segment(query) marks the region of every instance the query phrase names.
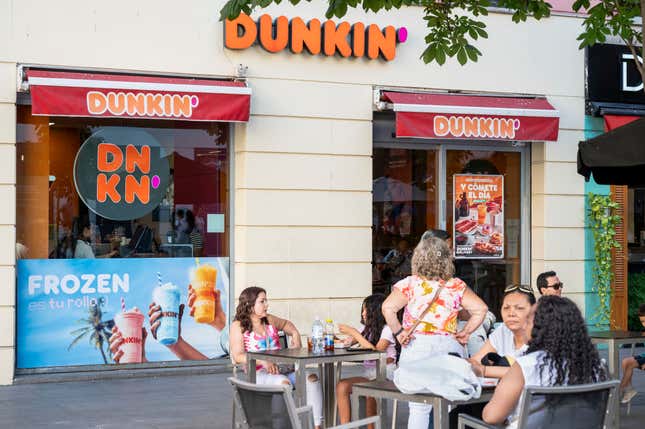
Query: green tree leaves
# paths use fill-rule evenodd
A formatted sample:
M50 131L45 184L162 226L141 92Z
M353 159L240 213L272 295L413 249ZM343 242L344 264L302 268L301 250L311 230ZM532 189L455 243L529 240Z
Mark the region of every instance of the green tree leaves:
M598 43L603 43L607 40L607 36L611 35L620 37L628 46L639 44L642 38L642 33L639 27L635 27L635 19L641 16L640 0L604 0L590 7L591 4L589 0L576 0L572 7L575 12L583 12L586 10L588 15L583 24L584 30L577 39L580 41L580 49Z

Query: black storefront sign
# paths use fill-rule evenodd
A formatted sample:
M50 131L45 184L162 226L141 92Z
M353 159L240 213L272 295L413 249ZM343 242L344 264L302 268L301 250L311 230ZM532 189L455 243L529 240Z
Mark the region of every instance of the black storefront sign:
M587 73L587 80L586 97L588 106L597 110L598 105L645 105L645 93L643 89L643 82L634 62L632 54L628 47L623 45L598 44L586 49ZM640 48L636 48L637 53L640 53ZM642 58L638 59L642 62Z

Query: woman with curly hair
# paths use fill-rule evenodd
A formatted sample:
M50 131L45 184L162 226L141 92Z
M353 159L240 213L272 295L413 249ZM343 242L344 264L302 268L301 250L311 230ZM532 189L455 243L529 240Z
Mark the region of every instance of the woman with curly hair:
M396 342L390 329L385 322L381 309L382 304L385 300L385 294L373 294L364 299L361 309L361 325L360 330L346 324L339 324L339 332L349 336L345 342L346 347L358 342L359 347L381 351L386 353L387 373L387 378L392 380L392 374L395 368L397 355ZM336 389L340 423L348 423L350 419L350 398L353 384L376 379L376 361L364 361L364 376L343 379L338 383ZM376 401L372 398L368 398L366 404L366 416L376 415Z
M230 329L230 346L231 356L235 364L247 364L247 351L279 350L280 346L278 331L282 330L290 337L294 348L301 348L301 340L300 335L294 324L288 320L282 319L268 313L268 301L266 291L259 287L248 287L241 292L234 320ZM256 384L276 384L295 385L295 373L291 370L283 370L272 362L258 360L256 366ZM309 374L306 383L306 390L307 404L312 406L315 426L319 428L322 421L322 392L320 383L316 374Z
M556 296L543 296L539 301L532 321L530 321L531 335L526 354L518 358L507 374L501 379L490 402L484 407L483 420L491 424L500 424L507 421L508 428L516 428L520 401L525 386L556 386L575 385L605 381L607 377L606 369L589 337L584 319L576 305L569 299Z
M480 326L487 312L487 305L461 280L454 277L454 266L450 249L445 241L431 235L420 240L414 251L412 258L412 275L396 283L382 307L383 314L387 323L402 347L399 367L418 360L430 358L437 355L453 353L464 358L465 346L471 333ZM416 403L409 403L410 413L408 424L409 429L428 428L431 405ZM469 320L461 331L457 331L458 314L461 309L467 310L470 314ZM403 324L398 321L397 312L404 307Z

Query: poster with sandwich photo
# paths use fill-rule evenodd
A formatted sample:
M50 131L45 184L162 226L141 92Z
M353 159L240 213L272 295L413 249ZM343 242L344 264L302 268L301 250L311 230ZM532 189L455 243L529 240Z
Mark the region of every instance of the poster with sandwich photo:
M461 174L453 175L454 214L453 233L455 259L484 258L504 258L504 219L503 206L504 184L502 175Z

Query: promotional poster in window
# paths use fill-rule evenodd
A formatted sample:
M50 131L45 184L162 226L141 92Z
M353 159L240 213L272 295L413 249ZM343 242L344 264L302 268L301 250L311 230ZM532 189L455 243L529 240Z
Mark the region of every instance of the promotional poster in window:
M17 367L22 368L150 362L207 359L223 356L228 352L229 272L229 257L190 258L62 259L18 260L17 315Z
M504 258L504 203L503 199L504 191L503 175L488 175L458 174L453 176L453 194L456 198L454 205L453 240L455 258L459 259L478 258Z

